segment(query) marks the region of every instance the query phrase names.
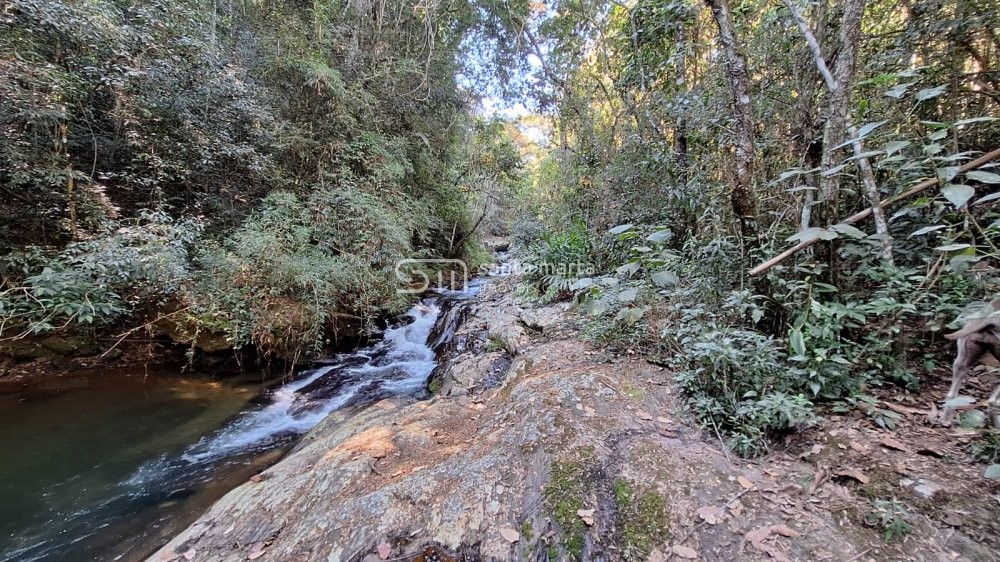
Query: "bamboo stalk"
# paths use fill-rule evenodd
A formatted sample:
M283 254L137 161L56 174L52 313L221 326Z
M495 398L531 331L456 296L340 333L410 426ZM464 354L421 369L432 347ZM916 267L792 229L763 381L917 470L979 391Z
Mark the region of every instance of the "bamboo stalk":
M815 244L819 239L815 238L801 242L760 264L749 271L750 276L759 275L798 252ZM885 199L879 203L882 208L921 192L939 183L938 178L929 178L920 182L911 188L903 192ZM975 169L1000 157L1000 149L996 149L960 167L959 174ZM871 215L873 207L869 207L843 220L838 224L851 225Z

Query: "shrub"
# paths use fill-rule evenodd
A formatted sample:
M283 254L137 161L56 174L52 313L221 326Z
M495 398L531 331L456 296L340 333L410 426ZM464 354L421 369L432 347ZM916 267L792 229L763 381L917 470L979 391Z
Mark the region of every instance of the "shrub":
M773 339L756 332L734 328L717 329L699 322L693 322L673 340L681 351L669 361L677 380L688 396L688 403L699 422L708 427L731 435L729 442L734 451L743 456L755 456L767 451L767 440L783 432L811 424L815 421L812 402L806 398L799 374L788 366L780 344Z
M588 232L581 223L565 229L543 233L540 240L531 245L524 260L528 267L526 281L535 283L542 294L542 300L550 301L570 296L572 285L582 278L591 276L594 272L590 258L592 246Z
M176 221L163 212L143 211L137 220L107 223L102 233L87 240L69 244L60 253L48 254L35 247L6 255L4 268L6 281L14 285L0 293L0 332L44 333L62 327L105 324L140 306L161 304L181 291L192 275L189 265L189 249L201 233L201 224L194 220Z
M971 456L978 461L989 463L1000 463L1000 430L994 429L992 430L985 430L981 432L980 436L969 445L968 451Z
M368 236L379 231L353 232L345 241L355 253L335 247L329 235L331 227L324 225L296 195L277 191L266 198L260 211L253 215L222 246L208 247L198 256L203 274L192 305L203 315L225 317L231 343L237 347L254 343L264 352L290 358L320 350L325 344L329 328L339 314L349 314L363 325L372 320L387 306L398 309L403 303L386 271L376 270L380 263L376 258L382 250L369 244Z

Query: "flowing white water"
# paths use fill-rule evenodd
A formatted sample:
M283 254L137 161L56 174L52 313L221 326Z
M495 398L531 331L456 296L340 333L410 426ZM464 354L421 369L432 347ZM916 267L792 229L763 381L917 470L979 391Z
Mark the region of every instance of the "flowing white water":
M260 409L247 412L217 433L202 439L188 450L182 458L187 462L199 463L270 445L277 439L307 432L328 415L361 395L372 398L393 394L415 393L424 388L428 377L435 366L435 354L428 344L428 337L440 312L440 307L436 299L430 299L417 305L406 314L412 321L385 331L383 340L371 347L339 358L332 364L304 373L300 378L281 387L273 392L270 403Z

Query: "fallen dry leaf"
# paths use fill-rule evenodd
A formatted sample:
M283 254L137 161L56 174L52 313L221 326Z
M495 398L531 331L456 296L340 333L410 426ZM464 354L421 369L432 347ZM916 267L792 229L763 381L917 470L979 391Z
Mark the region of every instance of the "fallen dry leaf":
M772 529L777 533L783 536L792 538L801 536L801 533L783 524L773 525Z
M730 512L734 517L738 517L742 515L744 507L742 503L737 499L728 505Z
M649 413L643 410L639 410L637 413L637 417L638 417L643 420L647 421L651 421L653 418Z
M380 559L385 560L388 558L391 552L391 546L387 542L383 542L378 545L377 549L377 553Z
M247 559L254 560L264 555L265 553L264 547L266 546L264 541L258 541L252 545L250 550L247 555Z
M811 449L800 454L798 458L803 459L813 455L817 455L822 452L825 448L825 446L817 443L813 445Z
M686 546L680 545L674 545L672 548L672 552L676 555L681 558L689 559L693 559L697 558L697 552L692 548Z
M520 539L520 535L516 530L508 528L501 528L499 531L501 536L506 540L511 543L517 543Z
M942 522L948 525L953 527L957 527L962 526L963 522L962 518L958 515L954 513L948 513L942 518Z
M779 562L790 562L786 555L775 547L764 542L774 534L778 534L787 537L797 537L802 535L800 533L783 524L778 524L764 527L748 532L744 536L745 540L749 541L754 548L761 552L766 554Z
M848 477L852 478L864 484L869 483L870 479L869 477L863 474L860 470L854 469L845 469L837 472L837 476L841 476Z
M748 490L753 488L753 484L750 480L743 476L737 476L737 480L741 487Z
M881 401L888 409L901 414L908 415L925 415L929 412L925 410L906 406L885 401Z
M717 524L723 520L725 516L724 510L714 506L702 506L697 511L698 516L711 526Z
M889 437L883 437L880 442L884 446L891 449L897 450L908 453L911 452L910 448L901 442L893 438Z
M850 441L849 446L853 449L858 452L865 452L867 451L867 447L855 441Z
M595 509L579 509L576 514L589 526L593 526L594 520L593 516L595 512Z

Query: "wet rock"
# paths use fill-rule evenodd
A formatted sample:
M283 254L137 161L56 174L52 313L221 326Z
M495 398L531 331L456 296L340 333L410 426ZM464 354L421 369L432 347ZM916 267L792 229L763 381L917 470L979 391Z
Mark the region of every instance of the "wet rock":
M11 356L18 360L23 360L43 358L50 358L57 355L53 350L41 344L40 341L28 339L14 339L8 340L0 341L0 353Z
M77 346L68 340L57 336L49 336L41 341L40 344L51 351L56 355L61 356L66 356L71 354L77 350Z
M934 481L928 479L920 478L915 480L909 479L904 479L899 483L904 487L909 488L916 494L924 498L929 499L933 497L937 493L944 490L944 486Z

